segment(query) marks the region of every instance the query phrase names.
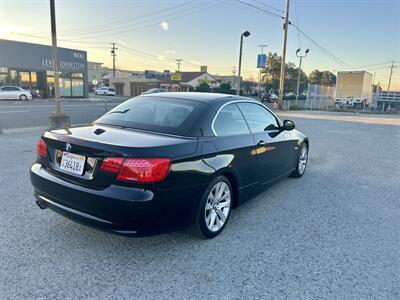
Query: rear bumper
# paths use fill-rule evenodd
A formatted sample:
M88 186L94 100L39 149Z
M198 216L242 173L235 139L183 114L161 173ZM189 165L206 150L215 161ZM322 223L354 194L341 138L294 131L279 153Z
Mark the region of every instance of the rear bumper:
M122 186L112 185L104 189L98 190L85 187L68 182L57 177L36 162L31 168L30 175L37 203L42 208L49 208L58 213L77 222L121 234L137 235L138 236L158 233L185 221L180 212L182 205L180 199L174 199L174 192L161 192L157 193L153 191ZM194 206L195 200L186 205Z

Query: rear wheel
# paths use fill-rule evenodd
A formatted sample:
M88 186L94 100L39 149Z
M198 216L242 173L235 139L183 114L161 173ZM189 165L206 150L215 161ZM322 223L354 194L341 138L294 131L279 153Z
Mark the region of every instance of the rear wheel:
M19 99L22 101L27 101L28 99L26 95L23 94L19 96Z
M305 172L307 166L308 160L308 146L306 143L302 143L300 147L299 154L295 171L293 172L291 176L295 178L298 178L302 176Z
M223 176L219 176L214 179L211 182L204 193L196 212L195 221L198 233L202 238L212 238L218 235L225 227L229 217L232 205L233 193L231 185L228 179Z

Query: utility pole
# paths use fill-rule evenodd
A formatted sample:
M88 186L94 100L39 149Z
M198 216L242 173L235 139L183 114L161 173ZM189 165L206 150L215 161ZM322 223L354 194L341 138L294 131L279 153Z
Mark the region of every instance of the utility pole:
M115 47L116 43L114 42L110 44L112 45L111 49L111 55L113 58L113 77L115 78L116 73L115 62L116 53L114 52L119 48Z
M233 66L232 72L233 76L233 86L230 88L236 88L236 66Z
M241 34L240 42L239 57L238 74L238 80L237 95L240 95L241 83L241 69L242 55L243 37L247 37L251 34L250 33L249 31L246 31Z
M390 74L389 79L387 91L391 90L390 89L392 75L394 66L394 61L392 61L390 70Z
M176 59L177 67L177 71L179 72L180 71L180 67L182 60L183 59Z
M262 100L261 97L260 87L261 79L261 73L262 69L260 65L259 75L258 90L258 94L260 101ZM258 46L261 47L261 55L265 54L264 53L263 50L265 49L263 48L268 46L266 44L262 44Z
M307 48L304 55L299 54L301 50L299 47L296 52L296 56L299 57L299 67L298 72L297 85L296 102L297 105L298 101L300 85L300 78L302 67L302 59L306 57L309 51Z
M55 8L55 4L54 0L50 0L51 29L52 43L52 59L54 75L54 92L56 108L56 112L52 113L49 117L49 129L56 129L68 127L70 125L70 121L69 116L61 112L61 105L59 85L59 72L57 54L57 42L56 25Z
M285 69L286 51L287 39L289 19L289 6L290 0L286 0L286 7L284 28L283 48L282 52L281 69L280 76L279 93L279 97L278 101L280 102L280 107L282 106L283 100L284 83Z

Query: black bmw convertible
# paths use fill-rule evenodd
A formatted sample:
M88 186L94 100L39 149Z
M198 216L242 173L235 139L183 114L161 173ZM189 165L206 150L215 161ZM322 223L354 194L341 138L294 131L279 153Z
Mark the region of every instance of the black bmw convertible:
M161 93L139 96L122 103L89 125L44 132L37 145L37 161L31 166L30 175L37 203L41 209L49 208L76 221L118 233L134 235L148 235L174 223L193 222L202 237L211 238L219 234L227 223L231 210L254 196L276 180L287 176L301 177L306 170L309 146L308 137L295 129L294 123L289 120L282 121L260 102L248 98L223 94L201 93Z

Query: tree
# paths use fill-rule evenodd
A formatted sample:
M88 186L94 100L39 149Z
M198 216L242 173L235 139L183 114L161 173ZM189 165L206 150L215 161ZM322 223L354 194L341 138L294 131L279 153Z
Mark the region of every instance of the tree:
M330 86L335 85L336 81L336 75L329 71L324 71L314 70L310 73L309 78L309 83L311 84L326 85Z
M221 93L230 94L231 92L231 85L228 83L222 83L219 88L219 92Z
M321 84L331 86L336 84L336 75L329 71L323 71L322 74Z
M322 72L316 69L311 72L309 76L309 83L312 84L321 84L322 80Z
M210 92L210 86L205 82L202 83L198 86L197 86L195 90L197 91L195 92Z
M269 53L266 67L262 71L262 77L265 82L265 87L267 91L273 90L272 91L277 94L279 89L280 74L281 66L281 57L276 53ZM297 88L297 79L299 70L294 63L288 62L290 63L285 63L285 79L284 92L296 92ZM300 91L305 90L308 82L306 74L300 69Z
M252 94L251 93L251 88L256 86L256 83L251 80L244 80L241 85L242 91L243 89L243 94L248 95Z

